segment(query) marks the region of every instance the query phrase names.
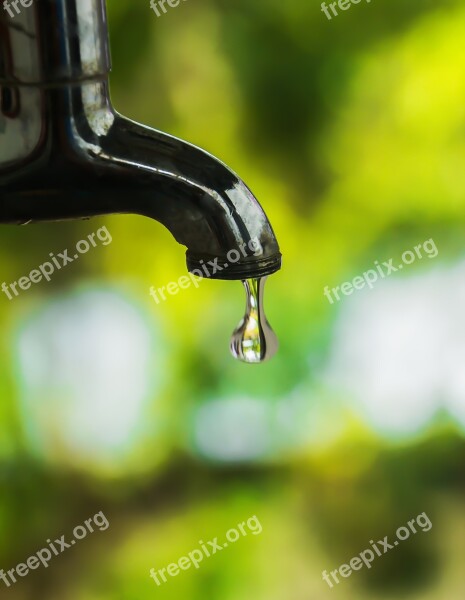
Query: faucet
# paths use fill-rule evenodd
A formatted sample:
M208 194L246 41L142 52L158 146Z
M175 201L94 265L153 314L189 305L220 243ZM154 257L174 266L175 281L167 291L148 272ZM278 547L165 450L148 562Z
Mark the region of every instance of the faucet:
M177 138L134 122L116 113L110 101L108 76L111 68L105 0L6 0L0 10L0 224L22 225L36 222L75 219L122 213L147 216L163 224L179 243L187 247L186 258L188 271L200 271L203 264L213 258L229 266L210 274L212 278L235 280L264 277L281 269L281 254L273 230L260 204L242 180L224 164L205 151ZM240 258L234 263L227 260L228 251L242 248Z

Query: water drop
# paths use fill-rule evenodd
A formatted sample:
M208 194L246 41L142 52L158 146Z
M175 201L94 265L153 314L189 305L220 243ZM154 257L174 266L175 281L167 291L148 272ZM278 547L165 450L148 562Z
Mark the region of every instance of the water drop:
M271 358L277 352L279 344L276 336L266 318L263 300L265 284L267 277L260 278L248 279L242 281L246 291L246 310L245 315L232 335L230 348L233 356L237 359L247 363L261 363Z

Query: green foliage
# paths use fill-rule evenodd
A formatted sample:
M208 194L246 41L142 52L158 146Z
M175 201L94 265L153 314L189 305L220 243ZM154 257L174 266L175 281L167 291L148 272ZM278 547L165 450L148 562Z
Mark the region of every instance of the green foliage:
M281 340L281 352L273 362L258 368L234 363L228 353L228 336L242 315L244 300L240 283L206 282L156 305L148 295L149 286L161 287L185 274L184 251L159 224L132 215L105 219L114 241L12 302L0 297L0 486L0 568L10 568L40 548L48 537L70 530L94 511L105 509L112 527L58 558L59 565L34 573L7 591L12 599L93 600L163 598L266 600L334 597L321 579L322 569L334 569L368 546L369 539L389 534L411 517L426 510L434 522L433 531L407 543L367 571L342 582L344 599L407 598L422 600L459 597L463 575L463 423L441 412L427 428L399 444L375 433L348 393L333 394L323 376L346 304L329 305L323 291L432 236L441 250L435 269L457 264L463 255L465 181L464 177L465 11L460 0L373 0L327 21L317 2L187 0L157 19L147 1L117 0L108 3L114 69L111 78L112 97L119 112L207 148L230 164L252 188L269 214L284 254L284 269L267 282L266 311ZM114 468L101 471L85 449L65 435L64 419L91 435L94 414L69 391L69 372L34 395L24 380L35 369L21 360L20 343L23 328L55 300L57 317L67 326L61 345L50 343L51 333L36 337L38 364L50 365L83 341L85 326L66 314L60 299L103 288L131 303L154 342L139 388L128 391L128 404L140 393L146 399L134 429L141 435L117 444L108 432L120 431L122 407L105 408L107 452ZM0 262L3 281L13 281L101 226L98 221L0 228ZM264 533L181 575L158 589L148 575L151 567L160 568L254 514L264 521ZM84 390L103 384L100 377L105 359L121 350L111 334L122 330L115 312L115 331L92 337L93 369L73 368ZM248 458L226 461L202 444L202 409L213 404L226 412L223 423L210 424L209 432L234 449L250 446ZM264 418L260 427L228 411L238 400ZM123 387L131 373L117 368L107 382ZM128 364L138 370L137 344L127 343ZM424 263L411 266L412 279L433 269ZM39 447L45 431L51 437L45 448Z

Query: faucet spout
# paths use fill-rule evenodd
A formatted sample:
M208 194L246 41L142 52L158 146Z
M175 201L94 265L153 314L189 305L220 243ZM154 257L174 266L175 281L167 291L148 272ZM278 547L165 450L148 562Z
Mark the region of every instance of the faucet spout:
M218 259L216 271L208 276L226 279L239 279L269 275L281 267L281 255L273 230L262 208L246 184L224 164L206 152L181 140L136 124L118 116L108 138L108 154L105 150L104 159L124 170L131 179L136 175L137 183L133 211L155 219L167 227L179 243L187 246L187 263L189 270L201 270L201 264L213 259Z
M140 214L156 220L168 228L177 241L187 247L187 266L190 271L200 271L203 264L215 259L217 267L209 276L220 279L242 279L269 275L281 267L281 255L273 230L261 206L244 182L224 164L206 152L184 141L136 123L118 114L111 105L108 86L109 56L104 0L43 0L22 11L16 19L1 17L2 41L0 49L0 223L23 224L40 221L85 218L100 215L123 213ZM63 44L69 52L62 52Z

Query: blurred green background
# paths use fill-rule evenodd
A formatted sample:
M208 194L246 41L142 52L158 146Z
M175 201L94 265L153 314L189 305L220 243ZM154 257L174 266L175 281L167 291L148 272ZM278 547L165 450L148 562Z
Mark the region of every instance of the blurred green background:
M97 248L11 302L0 296L0 568L9 569L102 509L111 528L93 534L8 590L0 581L0 596L17 600L129 600L155 598L201 600L375 599L450 600L464 597L465 517L465 10L462 0L380 0L358 4L329 22L318 3L305 0L187 0L158 19L146 0L111 0L108 4L113 59L112 96L116 109L131 118L183 138L212 152L239 173L264 205L284 254L284 268L267 282L266 311L281 341L280 354L268 364L257 366L238 364L228 354L229 335L243 313L244 295L240 283L207 281L157 305L148 294L185 274L184 251L158 223L136 216L0 229L0 281L12 282L105 224L114 242ZM331 590L322 579L321 571L334 569L425 510L434 525L430 532L417 534ZM198 540L211 540L254 515L262 522L263 533L241 539L225 551L157 587L149 575L198 547ZM374 267L432 238L440 254L433 260L426 256L368 289L330 304L322 293L325 286L332 288Z

